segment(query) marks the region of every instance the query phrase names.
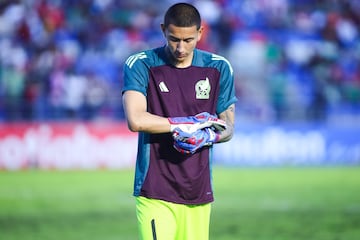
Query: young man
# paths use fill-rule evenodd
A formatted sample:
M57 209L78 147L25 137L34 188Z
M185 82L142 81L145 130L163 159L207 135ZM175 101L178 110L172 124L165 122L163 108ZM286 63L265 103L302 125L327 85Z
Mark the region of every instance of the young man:
M232 138L233 132L236 99L235 94L233 72L229 62L225 58L196 48L197 43L201 38L202 30L200 14L194 6L186 3L173 4L167 11L161 28L167 43L161 47L138 53L129 57L126 62L124 69L123 103L128 126L131 131L139 132L138 148L134 186L134 195L136 199L136 211L139 227L140 239L151 240L206 240L209 236L209 228L211 205L213 198L213 192L211 182L211 154L212 144L228 141Z

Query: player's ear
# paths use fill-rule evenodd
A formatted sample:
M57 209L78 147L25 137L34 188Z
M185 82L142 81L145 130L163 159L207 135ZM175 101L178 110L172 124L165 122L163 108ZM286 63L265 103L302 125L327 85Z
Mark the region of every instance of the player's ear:
M165 31L166 29L165 25L162 23L160 25L162 33L163 33L164 37L166 37Z
M205 27L201 26L200 27L198 30L198 36L197 41L200 41L202 36L203 30L204 32L204 28Z

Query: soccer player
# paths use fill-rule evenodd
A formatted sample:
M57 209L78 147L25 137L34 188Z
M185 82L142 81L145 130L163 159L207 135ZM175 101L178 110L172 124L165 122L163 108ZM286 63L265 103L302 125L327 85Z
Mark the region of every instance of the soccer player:
M193 5L186 3L178 3L171 6L165 14L161 28L167 44L158 48L147 50L130 56L126 61L124 68L123 104L128 126L131 131L138 132L138 148L135 173L134 192L140 239L147 240L205 240L209 238L209 229L211 206L213 195L211 171L211 150L213 144L230 140L233 134L236 101L233 72L231 65L225 58L196 48L197 43L201 38L203 29L199 12Z

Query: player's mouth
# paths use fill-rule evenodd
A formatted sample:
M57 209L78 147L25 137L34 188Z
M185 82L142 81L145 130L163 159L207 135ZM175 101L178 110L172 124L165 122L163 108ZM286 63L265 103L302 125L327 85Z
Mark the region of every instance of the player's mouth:
M182 59L187 57L187 54L176 53L176 58L178 59Z

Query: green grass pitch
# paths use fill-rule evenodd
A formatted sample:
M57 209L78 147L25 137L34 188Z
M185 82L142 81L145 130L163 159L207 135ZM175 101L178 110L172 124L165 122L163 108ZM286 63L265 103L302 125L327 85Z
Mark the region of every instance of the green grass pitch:
M215 167L213 171L215 196L216 200L213 205L210 235L210 240L360 240L360 167L308 168L225 168ZM0 239L13 240L37 240L41 239L52 240L137 240L134 200L132 196L133 170L111 171L98 171L40 171L0 172Z

